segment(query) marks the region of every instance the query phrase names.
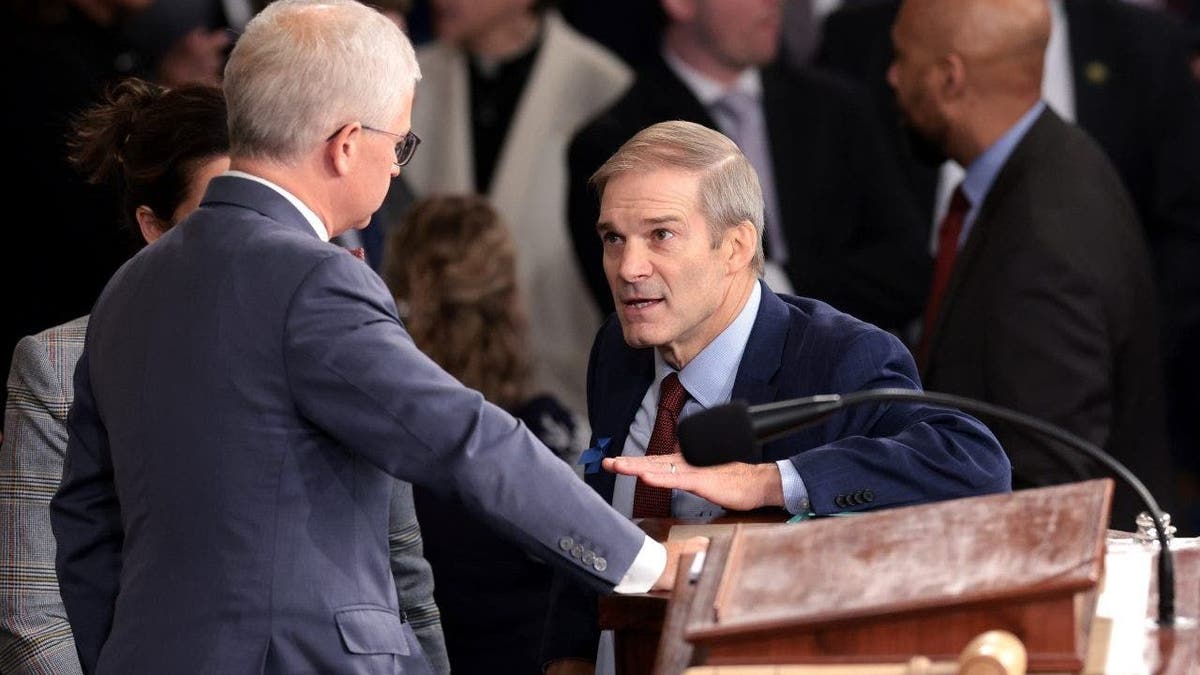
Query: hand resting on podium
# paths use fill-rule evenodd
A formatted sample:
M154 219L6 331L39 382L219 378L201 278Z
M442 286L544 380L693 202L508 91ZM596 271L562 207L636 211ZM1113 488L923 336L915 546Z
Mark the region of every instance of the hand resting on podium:
M785 507L780 470L775 463L753 464L734 462L708 467L696 467L687 463L679 452L671 454L637 457L620 457L603 459L603 468L609 472L633 476L651 486L684 490L729 510L747 511L765 507Z

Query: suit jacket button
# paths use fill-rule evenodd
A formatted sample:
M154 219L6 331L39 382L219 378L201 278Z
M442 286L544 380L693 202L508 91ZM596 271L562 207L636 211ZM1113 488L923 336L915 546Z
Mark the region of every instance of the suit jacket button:
M592 565L597 556L594 552L590 550L586 550L582 555L581 560L583 564L588 565Z
M577 559L581 558L584 550L582 545L577 544L571 549L570 554L571 556Z
M845 495L838 495L834 500L835 505L843 508L847 506L846 499Z
M607 568L607 562L605 558L597 556L592 563L593 568L598 572L604 572Z
M574 546L574 542L572 538L565 536L559 539L558 545L561 550L565 552L570 550Z
M873 502L874 496L871 490L868 489L863 491L863 495L862 498L865 503L869 503Z

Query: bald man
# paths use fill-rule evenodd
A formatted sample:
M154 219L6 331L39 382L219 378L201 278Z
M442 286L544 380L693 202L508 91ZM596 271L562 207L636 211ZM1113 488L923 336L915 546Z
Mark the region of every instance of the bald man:
M1089 136L1060 118L1040 100L1043 57L1050 32L1050 17L1045 0L904 0L892 32L896 56L887 76L913 135L968 169L939 228L937 259L917 356L926 388L969 396L1018 409L1055 423L1099 445L1138 474L1160 500L1166 499L1167 464L1153 286L1148 255L1134 209L1113 167ZM1103 468L1080 457L1057 461L1041 444L998 426L997 432L1012 461L1014 489L1104 476ZM1132 491L1118 485L1113 523L1130 530L1139 507Z

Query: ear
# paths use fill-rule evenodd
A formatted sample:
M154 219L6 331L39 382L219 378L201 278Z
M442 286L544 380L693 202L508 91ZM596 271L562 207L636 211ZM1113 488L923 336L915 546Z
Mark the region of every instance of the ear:
M363 135L362 126L359 122L353 122L342 127L333 138L326 143L326 155L329 165L336 174L340 176L347 175L350 171L353 161L360 150L359 143Z
M139 205L135 211L135 216L141 233L143 238L147 244L153 243L169 229L169 224L158 217L150 207L145 205Z
M939 61L937 70L939 79L937 83L937 90L941 101L948 102L957 101L964 97L966 91L967 77L967 70L965 62L958 53L949 53Z
M748 220L744 220L735 226L726 229L724 237L724 245L728 248L726 262L728 272L733 273L746 269L750 267L758 249L758 232L754 224Z

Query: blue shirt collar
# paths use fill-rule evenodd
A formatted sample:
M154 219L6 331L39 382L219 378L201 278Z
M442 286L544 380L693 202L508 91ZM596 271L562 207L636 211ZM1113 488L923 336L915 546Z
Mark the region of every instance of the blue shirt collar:
M999 173L1016 147L1045 108L1045 103L1039 100L1007 131L981 155L968 166L962 184L962 188L971 206L966 222L972 222Z
M679 373L680 381L692 399L706 409L729 401L743 354L756 319L761 299L761 281L754 284L750 297L736 318L694 358ZM665 361L659 352L655 349L655 383L659 383L675 369Z

